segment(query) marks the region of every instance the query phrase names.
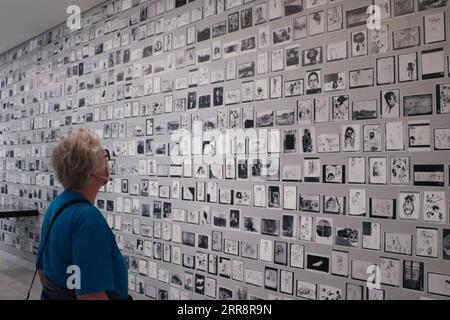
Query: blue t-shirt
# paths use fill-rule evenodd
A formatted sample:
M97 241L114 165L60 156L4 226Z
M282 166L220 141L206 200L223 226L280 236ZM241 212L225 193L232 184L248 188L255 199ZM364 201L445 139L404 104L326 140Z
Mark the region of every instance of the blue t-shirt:
M47 246L42 257L40 267L48 279L56 285L63 288L67 288L67 278L74 274L72 270L67 273L67 268L72 265L79 266L81 282L80 289L75 289L75 294L80 295L106 291L125 299L128 295L128 273L124 259L118 247L114 236L105 219L96 207L87 203L77 203L65 209L56 220L51 230ZM44 218L38 255L45 239L49 225L55 213L65 204L74 199L86 199L82 194L66 189L53 200L47 209Z

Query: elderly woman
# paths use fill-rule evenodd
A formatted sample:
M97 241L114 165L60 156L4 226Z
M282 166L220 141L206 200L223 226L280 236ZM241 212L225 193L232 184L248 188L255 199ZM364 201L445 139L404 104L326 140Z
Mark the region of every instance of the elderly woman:
M126 265L117 245L113 234L102 214L94 205L97 192L109 181L109 170L108 166L109 152L103 148L98 136L94 133L84 128L68 136L54 147L52 157L52 164L57 177L64 187L64 191L53 200L48 207L44 219L42 229L42 237L36 260L36 265L43 288L41 299L47 300L78 299L128 299L128 275Z

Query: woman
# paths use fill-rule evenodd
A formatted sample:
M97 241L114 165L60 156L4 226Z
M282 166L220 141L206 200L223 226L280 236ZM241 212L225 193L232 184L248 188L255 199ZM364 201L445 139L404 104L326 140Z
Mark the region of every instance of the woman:
M45 300L88 299L128 299L128 276L126 264L118 248L113 234L102 214L94 205L97 193L109 180L109 170L108 166L109 152L103 148L98 136L94 133L85 129L81 129L69 135L54 147L52 157L52 163L56 176L63 186L65 190L53 200L47 209L42 226L42 240L37 254L36 265L43 288L41 299ZM49 234L49 227L57 212L65 205L76 199L85 201L72 204L61 212L54 221ZM44 249L42 248L47 236L48 241ZM42 250L42 256L39 260Z

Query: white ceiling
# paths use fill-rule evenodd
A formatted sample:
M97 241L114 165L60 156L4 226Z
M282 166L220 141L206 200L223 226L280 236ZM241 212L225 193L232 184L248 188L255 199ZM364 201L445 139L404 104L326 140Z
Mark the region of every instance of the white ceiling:
M0 0L0 53L4 52L66 21L67 17L66 10L69 5L76 5L80 6L82 13L106 1L104 0Z

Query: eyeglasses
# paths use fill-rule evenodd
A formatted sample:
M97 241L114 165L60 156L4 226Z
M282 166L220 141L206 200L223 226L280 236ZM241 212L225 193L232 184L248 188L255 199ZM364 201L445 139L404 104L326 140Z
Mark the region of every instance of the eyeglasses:
M111 161L111 158L109 150L105 148L104 150L105 152L105 157L107 161Z

